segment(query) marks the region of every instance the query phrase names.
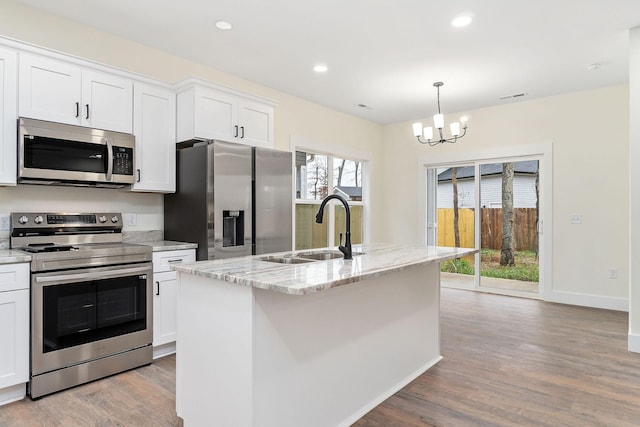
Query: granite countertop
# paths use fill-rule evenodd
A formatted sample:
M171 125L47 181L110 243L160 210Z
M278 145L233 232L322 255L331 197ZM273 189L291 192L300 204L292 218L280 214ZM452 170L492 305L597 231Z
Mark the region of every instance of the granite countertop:
M16 250L8 249L0 249L0 264L26 263L31 261L31 255L25 252Z
M153 252L167 251L180 250L191 249L195 249L199 246L195 243L191 243L172 241L151 241L149 242L130 242L132 243L151 246Z
M354 245L352 250L363 254L353 256L353 260L345 260L341 258L297 264L285 264L261 260L270 257L294 257L301 254L321 252L328 249L307 250L206 261L202 261L172 265L173 270L242 285L293 295L301 295L324 290L399 271L424 264L440 262L476 253L478 250L474 249L428 246L417 246L386 244L374 244Z

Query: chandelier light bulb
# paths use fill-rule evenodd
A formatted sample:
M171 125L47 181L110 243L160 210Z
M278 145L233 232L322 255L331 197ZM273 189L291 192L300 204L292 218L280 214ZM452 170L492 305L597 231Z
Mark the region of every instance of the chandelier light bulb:
M460 123L458 122L454 122L450 124L450 128L451 134L452 136L456 137L460 135Z
M433 120L435 128L439 129L443 129L444 127L444 115L442 114L437 114L433 116Z
M414 136L418 137L422 135L423 130L422 125L422 123L418 122L417 123L413 123L413 130Z

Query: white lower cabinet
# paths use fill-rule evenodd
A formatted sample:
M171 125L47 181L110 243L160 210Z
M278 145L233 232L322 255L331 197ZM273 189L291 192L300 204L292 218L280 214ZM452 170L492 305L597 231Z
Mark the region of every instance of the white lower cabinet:
M153 316L153 336L154 358L161 357L175 352L175 346L177 330L177 307L178 287L177 272L170 270L171 263L191 262L195 261L195 249L155 252L153 254L154 283Z
M25 263L0 265L0 341L2 349L0 353L0 405L24 398L26 392L26 385L29 375L29 264Z

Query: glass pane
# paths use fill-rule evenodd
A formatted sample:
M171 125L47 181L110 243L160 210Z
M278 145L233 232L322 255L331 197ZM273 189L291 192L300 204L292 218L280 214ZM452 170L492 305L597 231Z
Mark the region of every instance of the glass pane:
M437 197L438 246L471 248L475 247L474 241L475 227L474 221L475 187L474 166L466 166L462 167L453 167L440 170L438 174Z
M328 157L325 155L296 151L296 199L321 200L329 194L328 183Z
M358 244L362 244L362 228L363 206L359 205L350 205L351 225L351 241L352 245ZM345 232L346 215L344 207L340 204L335 206L335 217L334 240L336 246L339 242L339 236L341 232L343 235L343 245L346 238L344 234Z
M333 158L333 184L332 188L336 187L341 191L349 196L350 200L357 201L362 201L362 166L361 162L352 160L337 158Z
M538 169L539 163L536 159L527 161L487 164L480 165L481 185L481 271L480 287L537 293L539 272L537 223L538 213Z
M437 209L437 246L475 248L475 166L457 166L437 169L437 180L435 201ZM473 288L475 279L475 256L468 256L458 259L446 261L441 264L441 284L465 288Z
M315 216L320 205L310 204L296 204L296 210L295 219L296 223L295 238L295 250L327 247L328 234L327 217L329 212L325 212L325 219L322 224L315 223Z

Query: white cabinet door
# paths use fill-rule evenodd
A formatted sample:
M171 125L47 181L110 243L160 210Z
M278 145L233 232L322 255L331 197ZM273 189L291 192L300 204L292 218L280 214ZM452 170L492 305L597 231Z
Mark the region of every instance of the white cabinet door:
M194 85L178 94L177 102L178 142L194 139L218 140L268 147L273 147L273 106L265 103L224 91L198 85Z
M136 151L135 156L137 180L132 187L132 191L162 192L166 193L175 192L176 184L175 178L176 134L176 119L175 94L170 90L139 83L134 85L134 127L133 132L136 139Z
M153 338L153 345L157 346L176 341L177 323L177 272L173 271L168 272L154 273L154 287Z
M81 125L81 67L40 57L21 53L19 57L19 116L77 125Z
M0 343L2 343L2 351L0 351L0 388L7 387L28 382L29 369L29 264L19 264L0 265Z
M195 96L195 114L194 119L196 134L205 139L213 139L229 141L236 137L233 135L238 132L237 125L237 102L234 97L217 91L196 87Z
M238 106L238 122L240 126L240 132L238 137L240 142L254 146L260 146L270 148L273 144L273 107L249 100L240 100Z
M154 287L153 328L153 346L156 347L176 341L177 325L177 297L178 287L177 272L169 269L172 263L195 262L195 249L187 249L185 250L162 251L153 253Z
M131 80L117 76L89 70L82 70L82 104L81 109L82 125L99 129L104 129L128 133L132 133L133 107L133 84Z
M19 115L25 117L128 133L132 132L133 85L131 80L117 76L82 68L76 65L33 55L20 53L19 58Z
M17 75L16 71L17 63L17 54L13 51L0 48L0 185L16 185L16 152L17 130L16 122L17 118Z

